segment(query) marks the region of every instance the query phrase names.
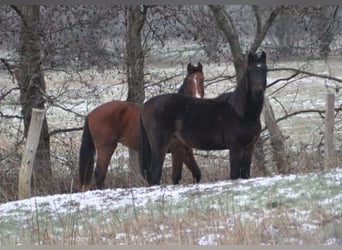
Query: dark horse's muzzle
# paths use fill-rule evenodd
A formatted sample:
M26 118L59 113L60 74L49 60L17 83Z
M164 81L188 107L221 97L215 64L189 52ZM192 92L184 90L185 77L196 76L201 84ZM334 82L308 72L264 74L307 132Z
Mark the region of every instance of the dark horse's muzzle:
M258 100L264 96L265 90L263 87L257 87L255 88L254 88L252 92L254 97L254 98Z

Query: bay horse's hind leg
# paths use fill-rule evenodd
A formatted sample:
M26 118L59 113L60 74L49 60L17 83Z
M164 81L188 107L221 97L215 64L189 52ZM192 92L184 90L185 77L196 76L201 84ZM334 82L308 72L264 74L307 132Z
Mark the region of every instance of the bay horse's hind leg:
M196 183L199 183L201 179L201 172L194 157L193 151L192 148L184 146L185 151L184 156L184 162L185 164L191 172L194 179L195 179Z
M111 144L101 145L96 148L97 159L96 163L95 174L96 188L100 189L104 188L104 180L105 180L109 164L112 156L117 145L117 143L115 143Z

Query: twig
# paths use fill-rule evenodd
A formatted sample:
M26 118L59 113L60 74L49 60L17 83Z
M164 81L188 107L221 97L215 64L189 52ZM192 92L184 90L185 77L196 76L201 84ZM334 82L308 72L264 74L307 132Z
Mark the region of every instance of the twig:
M59 133L63 133L77 131L83 130L83 127L75 127L77 128L72 128L58 129L54 130L49 133L49 137L50 137Z

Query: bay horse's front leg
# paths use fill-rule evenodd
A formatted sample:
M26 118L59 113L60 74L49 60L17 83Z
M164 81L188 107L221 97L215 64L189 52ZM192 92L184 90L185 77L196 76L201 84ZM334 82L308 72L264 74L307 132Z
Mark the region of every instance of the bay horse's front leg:
M185 156L185 147L180 143L175 141L171 143L170 150L172 158L172 180L174 185L179 184L180 179L181 181L182 171L182 167Z

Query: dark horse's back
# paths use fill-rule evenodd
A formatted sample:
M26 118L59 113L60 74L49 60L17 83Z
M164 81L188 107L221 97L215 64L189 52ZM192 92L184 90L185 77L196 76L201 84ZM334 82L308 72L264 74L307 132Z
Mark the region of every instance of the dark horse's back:
M176 133L184 141L190 142L186 146L203 150L218 150L227 148L227 140L222 134L232 126L234 126L237 116L230 104L224 101L225 97L209 99L200 99L174 94L164 94L152 98L143 105L142 112L142 116L145 127L150 128L154 128L154 131L147 131L147 133L162 133L167 138Z

